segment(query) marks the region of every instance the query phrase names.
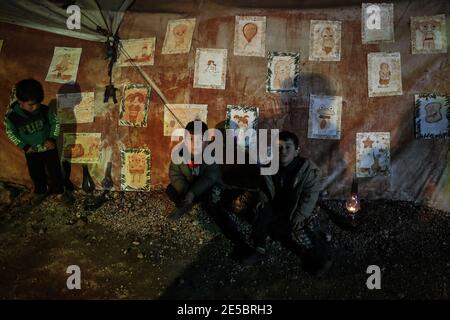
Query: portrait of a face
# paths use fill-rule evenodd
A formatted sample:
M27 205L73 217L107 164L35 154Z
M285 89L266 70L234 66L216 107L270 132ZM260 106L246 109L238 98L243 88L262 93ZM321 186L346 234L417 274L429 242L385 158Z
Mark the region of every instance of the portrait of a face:
M150 87L140 84L129 84L124 87L121 103L119 117L119 126L128 126L143 127L147 126L147 120L148 106L150 98Z
M341 49L341 21L316 20L310 20L309 59L311 61L340 61Z
M121 177L120 181L121 185L121 190L126 191L150 191L150 186L151 181L150 174L151 176L150 168L151 154L149 149L126 149L121 151Z
M292 65L290 61L282 60L275 62L275 70L274 87L281 88L291 88L293 87L293 83L291 75L291 71Z
M267 92L298 92L299 72L299 67L300 53L291 53L269 52L268 71L267 86L266 88Z
M440 15L417 17L411 17L411 36L412 54L447 53L446 19L444 14Z
M190 19L184 19L170 20L167 25L166 33L164 41L162 50L162 54L177 54L188 53L191 48L191 44L196 23L196 18Z
M145 94L141 92L136 92L129 94L125 99L125 110L124 119L132 123L136 123L139 122L138 119L142 119L143 115L142 114L144 109L144 105L146 98Z
M330 27L325 27L322 32L322 42L323 50L324 50L326 54L330 54L332 52L335 42L335 34L334 30Z
M178 24L174 27L173 32L175 39L175 47L179 48L185 46L185 35L188 29L188 27L186 24L180 23L182 24Z

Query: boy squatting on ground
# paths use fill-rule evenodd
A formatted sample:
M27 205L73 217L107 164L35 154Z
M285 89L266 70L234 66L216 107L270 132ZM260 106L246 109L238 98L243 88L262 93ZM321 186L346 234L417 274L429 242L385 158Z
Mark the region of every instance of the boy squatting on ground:
M230 239L234 244L241 246L246 246L243 235L239 231L237 226L223 207L222 204L222 195L225 187L222 181L220 169L217 164L207 164L203 162L200 164L194 164L193 161L195 155L203 152L209 141L203 141L201 145L194 144L194 131L195 121L191 121L185 128L190 134L191 143L186 143L186 150L190 153L191 162L176 164L172 161L169 168L170 183L165 191L177 207L169 214L169 218L174 220L179 218L188 212L196 202L200 202L208 214L218 226L226 237ZM201 121L202 135L208 130L207 125ZM200 141L200 137L196 138Z
M41 104L43 100L44 96L42 85L37 81L33 79L20 80L16 85L16 93L17 101L12 103L5 117L5 130L8 137L15 145L24 151L27 164L30 176L34 185L34 194L32 198L32 205L38 205L48 194L57 194L59 199L68 204L73 204L73 197L68 192L64 192L64 183L56 143L58 137L60 132L60 126L57 117L54 112L50 111L48 106ZM49 176L47 178L46 170Z
M299 144L298 137L292 132L284 131L279 133L278 142L280 162L280 170L273 176L263 176L264 183L258 196L253 224L252 237L253 243L256 250L243 258L244 263L252 264L264 259L266 238L269 236L278 241L301 257L304 269L311 274L319 276L326 272L332 264L331 251L330 245L327 241L325 233L319 230L319 221L318 215L312 215L319 196L320 188L320 169L310 160L299 156Z
M196 165L191 163L176 165L172 162L170 166L170 177L171 183L167 188L166 192L177 206L170 216L175 219L186 213L192 206L194 200L202 198L207 205L206 209L229 239L235 243L235 252L231 254L246 264L253 264L264 258L266 237L271 236L277 240L281 240L283 244L301 256L305 269L312 274L319 275L327 271L331 265L330 249L324 234L319 231L316 225L318 217L312 215L319 195L320 187L320 173L318 168L309 160L299 156L298 139L295 134L288 132L282 132L279 137L280 159L280 171L273 176L264 176L264 183L257 198L254 218L252 222L253 227L252 238L256 250L250 250L243 236L222 206L221 199L224 189L218 164L208 165L204 164ZM193 134L194 128L194 121L187 125L186 130ZM203 134L207 129L206 124L202 124ZM203 142L202 152L208 142ZM191 152L192 159L194 154L200 150Z

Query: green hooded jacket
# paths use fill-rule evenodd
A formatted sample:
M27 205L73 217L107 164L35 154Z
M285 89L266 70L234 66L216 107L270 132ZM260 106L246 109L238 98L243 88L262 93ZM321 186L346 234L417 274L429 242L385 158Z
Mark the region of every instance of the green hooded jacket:
M60 125L56 115L54 112L50 111L48 106L42 105L35 111L31 113L24 110L20 107L19 102L15 101L11 106L5 117L5 130L8 137L15 145L22 149L26 150L30 147L39 152L47 151L43 144L47 139L55 141L58 137L60 132Z

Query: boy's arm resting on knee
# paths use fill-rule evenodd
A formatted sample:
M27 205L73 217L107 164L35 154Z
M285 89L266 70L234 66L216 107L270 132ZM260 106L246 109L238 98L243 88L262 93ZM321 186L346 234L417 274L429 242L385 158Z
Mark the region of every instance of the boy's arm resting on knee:
M203 174L200 176L198 178L194 183L189 190L191 192L196 196L194 197L198 197L200 196L218 182L220 178L220 170L218 165L217 164L213 164L207 166Z
M316 205L319 195L321 189L320 178L320 173L319 169L314 168L307 173L303 187L301 191L300 198L296 209L293 215L292 219L299 219L303 220L310 217Z
M22 149L26 152L30 147L20 136L16 126L7 118L9 117L5 117L4 126L5 124L5 131L7 136L13 144Z
M169 169L169 176L171 184L179 194L184 194L188 191L189 186L188 182L185 177L181 171L180 167L172 162L171 163Z

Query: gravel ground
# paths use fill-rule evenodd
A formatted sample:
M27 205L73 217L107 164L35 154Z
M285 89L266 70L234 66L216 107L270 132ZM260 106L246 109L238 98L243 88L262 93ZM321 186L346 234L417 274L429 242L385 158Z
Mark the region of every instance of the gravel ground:
M321 280L310 276L301 269L299 258L276 242L269 241L267 257L262 264L245 268L228 257L232 246L197 204L190 214L175 222L168 220L166 216L173 207L163 192L155 191L150 193L128 193L114 192L108 195L108 200L96 211L84 211L83 204L86 194L75 192L76 204L72 207L63 206L56 198L49 198L36 208L31 208L27 203L28 197L25 193L16 197L11 205L0 210L0 298L7 299L218 299L448 299L450 260L448 245L450 241L450 214L408 202L381 201L364 201L354 224L331 224L335 257L334 265ZM82 290L68 290L66 286L66 268L72 264L79 265L82 271ZM381 290L368 290L366 286L367 275L366 270L369 265L377 265L382 269ZM325 200L323 205L330 208L341 218L345 217L342 201ZM242 230L248 234L249 226L241 222Z

